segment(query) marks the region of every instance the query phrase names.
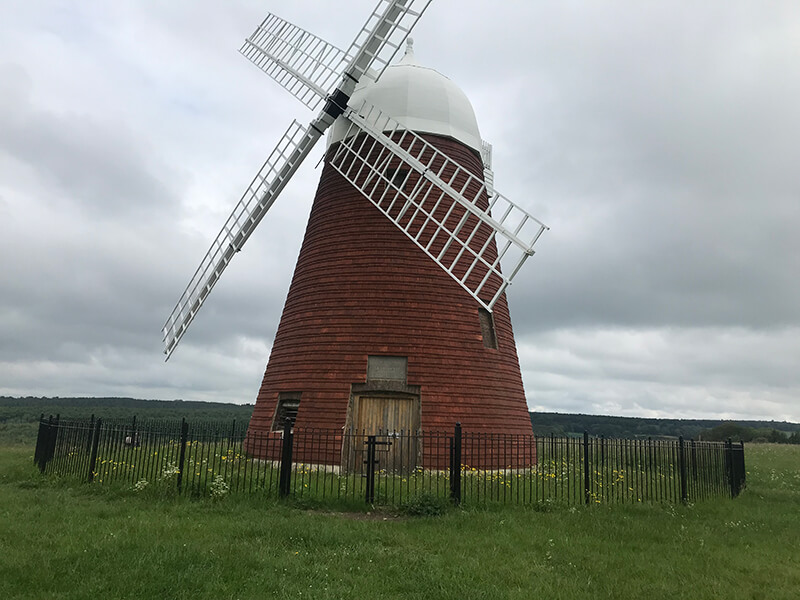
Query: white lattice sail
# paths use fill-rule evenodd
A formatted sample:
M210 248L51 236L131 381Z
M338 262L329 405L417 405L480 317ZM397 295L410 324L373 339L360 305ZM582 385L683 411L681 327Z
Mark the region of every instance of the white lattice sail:
M294 121L249 186L218 234L162 328L166 355L171 354L207 297L235 254L239 251L270 208L281 191L319 138L319 132L308 130Z
M330 158L330 164L485 308L490 310L528 258L534 253L533 248L546 226L512 201L487 187L483 180L454 161L414 132L405 129L397 122L374 107L365 104L358 110L347 110L350 127ZM504 258L508 272L501 270L500 263Z
M270 14L242 47L242 53L306 105L316 107L322 99L327 99L324 108L306 129L294 122L287 131L233 211L215 240L162 328L165 351L168 359L232 258L242 247L297 169L324 132L346 108L347 102L360 78L368 72L381 74L432 0L380 0L346 53L304 30ZM339 83L326 92L326 88L338 79Z
M347 53L304 30L272 14L268 14L264 21L244 43L240 50L241 54L247 58L312 110L317 109L340 79L349 59Z

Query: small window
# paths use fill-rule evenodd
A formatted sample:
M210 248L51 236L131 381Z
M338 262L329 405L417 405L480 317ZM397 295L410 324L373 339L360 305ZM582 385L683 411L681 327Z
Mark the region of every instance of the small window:
M407 357L403 356L368 356L367 375L367 380L387 380L400 381L406 384L407 378Z
M272 428L273 431L282 431L286 420L290 420L293 427L297 417L300 401L300 392L280 392L279 396Z
M401 191L403 190L409 174L409 169L397 168L387 168L384 176L391 182L391 184Z
M480 327L484 345L486 348L497 349L498 347L493 319L493 315L487 310L482 307L478 307Z

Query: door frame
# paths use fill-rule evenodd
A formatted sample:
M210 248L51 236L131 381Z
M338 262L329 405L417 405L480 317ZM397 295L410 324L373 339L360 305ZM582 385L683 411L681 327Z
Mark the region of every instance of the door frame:
M407 433L414 435L420 433L422 414L420 386L410 386L393 381L377 381L364 384L352 384L344 430L346 434L342 446L342 469L346 472L359 472L361 468L359 461L360 453L358 449L360 437L355 430L357 424L361 398L381 398L403 400L413 402L412 411L417 415L417 431ZM421 441L417 437L414 465L410 465L412 470L421 460L422 446Z

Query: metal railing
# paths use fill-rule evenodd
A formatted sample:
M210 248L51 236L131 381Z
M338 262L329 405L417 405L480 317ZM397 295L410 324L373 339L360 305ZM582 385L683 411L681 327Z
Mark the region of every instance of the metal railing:
M362 500L371 504L398 505L422 495L446 497L463 504L509 503L518 504L554 503L569 504L691 502L716 497L737 496L745 485L744 443L683 440L633 440L596 437L561 438L511 434L462 432L458 423L452 431L416 432L366 432L354 430L293 429L288 421L282 432L247 433L247 423L213 422L110 420L65 420L41 417L34 461L42 472L101 484L120 483L140 490L149 487L199 496L244 492L324 501L328 499Z

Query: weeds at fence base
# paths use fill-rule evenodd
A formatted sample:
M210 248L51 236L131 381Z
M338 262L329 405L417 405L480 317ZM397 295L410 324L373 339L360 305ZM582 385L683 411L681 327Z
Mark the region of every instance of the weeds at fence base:
M683 503L715 497L736 496L746 483L743 444L673 440L612 440L584 435L582 439L462 432L458 423L453 431L387 433L367 436L356 430L294 430L288 422L281 434L249 434L233 426L159 422L114 423L98 419L69 421L42 417L34 460L40 470L56 477L69 477L98 485L119 487L146 498L161 499L179 495L191 499L212 498L218 502L238 493L291 500L299 508L361 505L361 509L372 506L401 507L408 515L440 514L452 504L468 506L522 504L544 513L558 506L653 503Z
M452 503L446 498L429 493L423 493L409 499L398 506L398 510L405 515L417 517L426 517L442 515L452 508Z
M548 513L553 511L559 508L568 508L565 504L561 503L557 503L550 499L546 499L541 501L536 502L530 505L530 509L535 512Z

